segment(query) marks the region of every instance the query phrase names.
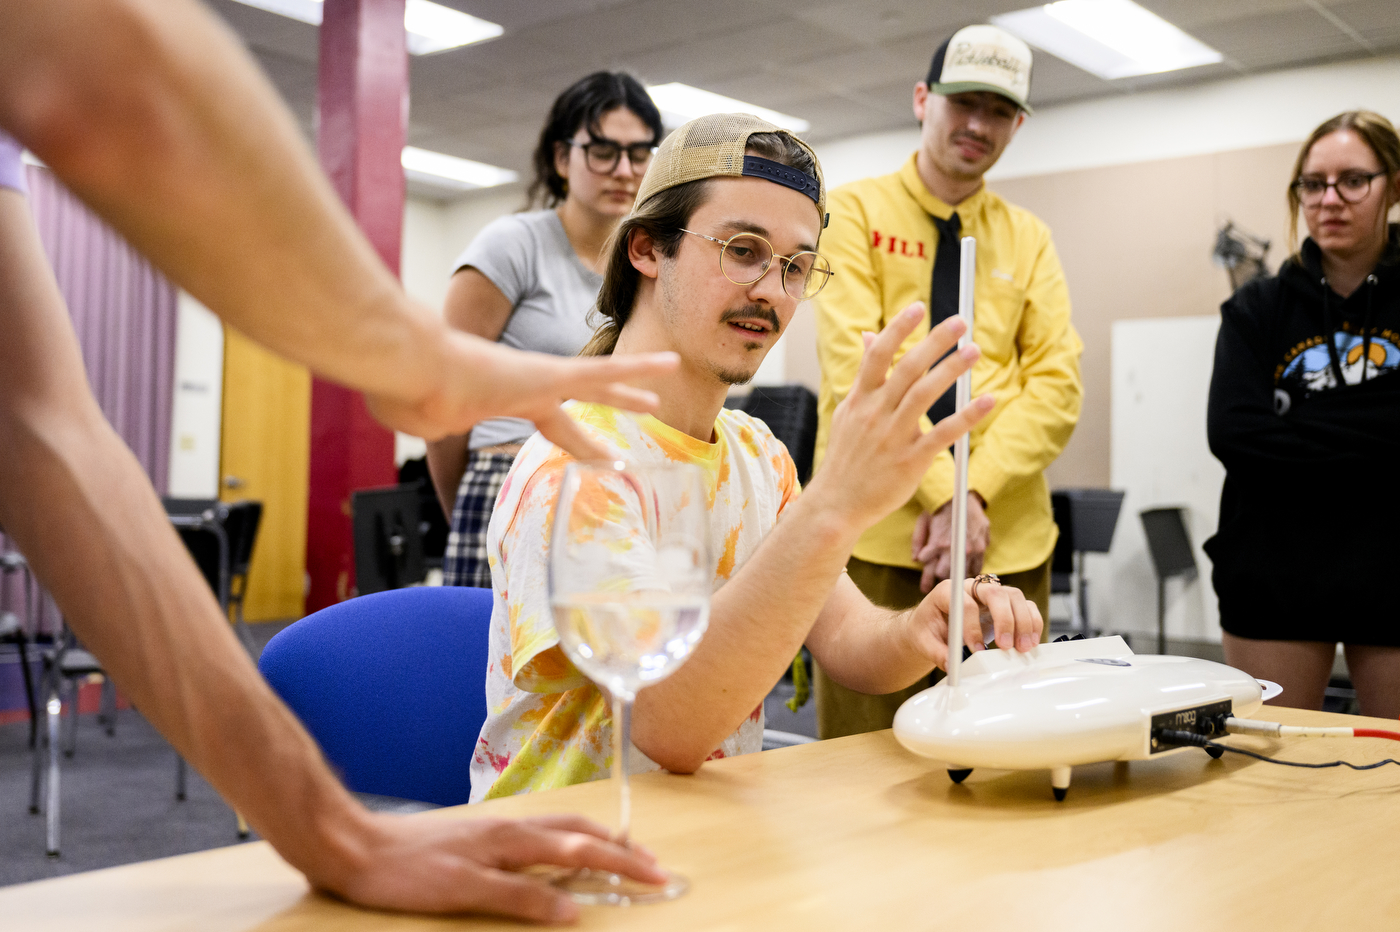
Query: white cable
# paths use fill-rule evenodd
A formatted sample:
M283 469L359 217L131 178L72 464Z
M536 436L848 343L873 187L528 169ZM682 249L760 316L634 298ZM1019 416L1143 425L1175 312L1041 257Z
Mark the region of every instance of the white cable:
M1231 717L1225 720L1225 728L1228 733L1273 737L1354 737L1354 729L1346 727L1324 727L1288 726L1277 723Z

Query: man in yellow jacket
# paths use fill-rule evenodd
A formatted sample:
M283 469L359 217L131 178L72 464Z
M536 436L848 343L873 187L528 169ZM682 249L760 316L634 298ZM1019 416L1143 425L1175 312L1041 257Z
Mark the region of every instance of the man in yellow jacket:
M832 191L823 248L837 272L817 301L818 347L822 373L817 459L819 469L834 409L850 391L863 354L863 331L880 332L910 301L928 301L930 316L904 343L907 350L936 322L956 312L959 236L977 239L974 339L983 352L972 373L972 394L993 393L997 406L970 434L968 545L968 574L990 571L1021 590L1049 617L1050 560L1057 536L1043 470L1061 453L1078 419L1082 395L1078 359L1083 345L1071 324L1068 292L1049 230L1040 220L987 190L982 177L995 163L1027 115L1032 54L1026 44L993 26L972 26L955 33L935 54L928 78L914 87L913 110L922 127L920 147L895 174L858 181ZM953 459L947 452L935 459L913 499L863 534L847 567L858 587L875 603L895 609L916 605L937 579L950 575ZM889 727L899 705L927 683L888 696L865 696L836 685L819 670L815 676L819 733L823 739ZM930 409L933 422L952 411L952 391Z

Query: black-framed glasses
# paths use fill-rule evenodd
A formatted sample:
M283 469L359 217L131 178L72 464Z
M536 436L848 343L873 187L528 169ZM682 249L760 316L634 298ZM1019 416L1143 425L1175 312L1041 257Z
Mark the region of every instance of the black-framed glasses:
M1375 178L1385 176L1385 171L1370 172L1356 171L1348 171L1341 174L1332 182L1321 176L1303 176L1293 183L1293 187L1300 201L1304 206L1311 207L1321 204L1329 187L1334 189L1341 200L1348 204L1355 204L1365 199L1370 192Z
M767 273L775 258L782 260L781 272L784 291L790 296L800 301L810 299L820 292L834 273L827 259L816 252L806 251L790 256L776 255L770 242L756 234L742 233L725 240L682 228L683 233L694 235L721 245L720 268L723 275L734 284L749 285L756 283Z
M588 142L568 141L569 146L584 149L586 168L597 174L611 174L615 170L625 152L633 175L643 175L657 146L650 142L625 145L609 139L592 138Z

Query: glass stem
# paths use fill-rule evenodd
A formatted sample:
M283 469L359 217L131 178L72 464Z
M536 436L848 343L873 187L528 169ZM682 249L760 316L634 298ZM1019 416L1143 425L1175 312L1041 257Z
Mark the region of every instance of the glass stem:
M630 744L630 723L632 699L614 691L612 698L614 726L614 748L613 777L618 783L620 793L617 842L625 847L628 843L630 832L630 787L627 769L627 755Z

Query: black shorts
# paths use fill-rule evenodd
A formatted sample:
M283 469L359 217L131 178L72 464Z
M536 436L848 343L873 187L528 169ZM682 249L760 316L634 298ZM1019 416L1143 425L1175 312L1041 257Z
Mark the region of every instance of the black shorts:
M1318 569L1310 571L1288 560L1292 572L1283 572L1278 564L1268 568L1216 565L1211 577L1219 600L1221 628L1234 636L1256 640L1305 641L1400 647L1400 605L1387 575L1374 573L1373 559L1361 559L1344 573L1329 560L1318 560ZM1400 564L1392 564L1388 572L1395 573Z

